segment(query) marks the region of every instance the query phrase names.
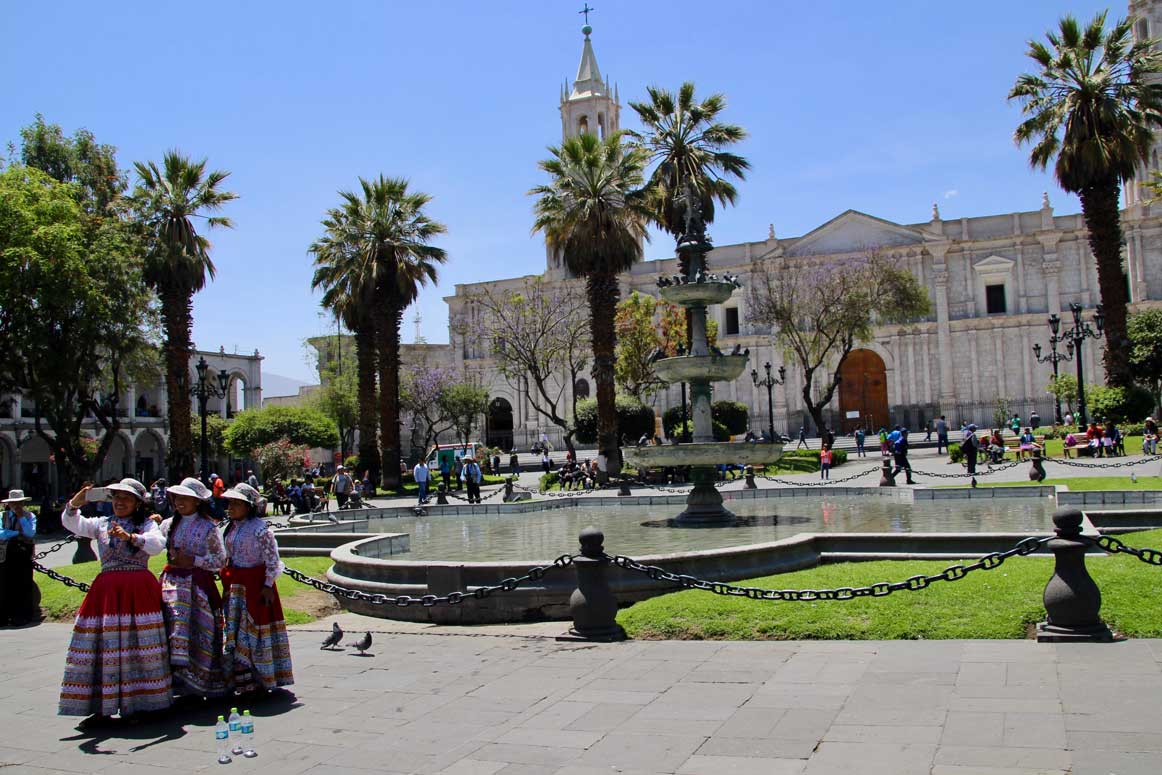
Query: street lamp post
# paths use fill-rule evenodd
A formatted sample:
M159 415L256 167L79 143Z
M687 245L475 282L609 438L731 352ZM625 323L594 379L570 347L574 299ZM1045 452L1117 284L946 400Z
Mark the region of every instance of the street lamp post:
M757 370L752 369L751 374L753 383L757 387L761 386L765 387L768 395L768 406L769 432L770 442L774 443L776 438L773 423L773 404L772 389L774 385L783 385L785 381L786 370L785 366L779 366L777 379L772 374L772 366L770 362L765 362L764 367L766 377L760 381Z
M1081 319L1082 307L1079 303L1074 302L1069 305L1073 320L1073 327L1062 331L1058 336L1061 320L1056 314L1050 316L1048 323L1052 334L1060 341L1065 341L1073 345L1076 364L1078 386L1079 426L1084 428L1088 423L1087 408L1086 404L1082 350L1082 345L1086 338L1098 339L1102 336L1104 323L1104 312L1101 305L1096 306L1093 319L1094 327Z
M1051 349L1050 353L1042 358L1042 346L1038 343L1034 344L1032 348L1037 361L1041 363L1050 363L1052 367L1054 382L1055 410L1055 421L1058 425L1063 423L1063 418L1061 408L1060 394L1057 388L1057 382L1059 371L1058 363L1072 360L1074 351L1074 345L1072 341L1066 341L1067 354L1059 353L1057 347L1058 342L1063 340L1056 336L1051 336L1049 340ZM1054 331L1059 325L1059 318L1053 314L1050 319L1050 326Z
M190 393L198 402L201 424L200 461L201 478L204 482L208 475L208 440L206 406L208 401L211 397L222 398L226 396L229 380L229 373L224 369L219 370L216 376L216 384L208 378L209 366L204 357L200 357L195 367L197 374L197 382L190 387Z

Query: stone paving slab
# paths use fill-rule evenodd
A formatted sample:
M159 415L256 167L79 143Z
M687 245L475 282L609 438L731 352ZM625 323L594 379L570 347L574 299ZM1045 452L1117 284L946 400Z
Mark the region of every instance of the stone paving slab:
M693 642L562 643L551 639L562 624L479 628L408 626L346 615L337 617L350 632L371 628L377 635L369 657L317 649L330 621L291 629L296 686L252 703L260 757L216 765L211 723L228 703L184 701L166 714L97 731L77 731L77 719L55 716L57 687L70 627L50 624L1 632L7 668L0 690L0 769L17 773L151 773L212 771L282 775L385 772L424 775L635 775L833 775L1033 775L1157 775L1162 768L1162 640L1083 646L1012 641L727 643Z

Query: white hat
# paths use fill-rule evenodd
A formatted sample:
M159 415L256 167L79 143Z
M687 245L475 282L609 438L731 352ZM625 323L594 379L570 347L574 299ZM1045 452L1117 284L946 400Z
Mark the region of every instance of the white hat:
M336 471L344 471L345 469L346 468L342 465L339 465L336 467Z
M111 492L124 492L134 496L140 501L144 503L150 500L147 489L141 482L131 477L123 478L119 483L109 485L105 488Z
M28 502L32 500L30 497L26 497L23 490L19 489L11 489L7 497L0 501L0 503L17 503Z
M167 494L172 495L178 495L192 497L202 501L209 501L212 497L211 491L199 480L193 477L187 477L181 481L181 483L167 488Z
M240 500L249 503L252 507L257 507L261 498L260 493L248 484L240 483L223 493L222 497L226 499Z

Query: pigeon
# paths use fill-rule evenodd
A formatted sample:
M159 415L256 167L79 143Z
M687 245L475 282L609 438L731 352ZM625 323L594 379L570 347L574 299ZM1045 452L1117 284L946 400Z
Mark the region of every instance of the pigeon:
M657 283L658 287L666 287L671 285L673 281L669 278L664 276L658 276Z
M337 623L333 623L332 633L326 638L321 647L321 650L332 650L339 645L344 633Z
M673 285L680 285L684 282L682 276L678 275L674 275L671 279Z
M742 346L741 344L735 344L730 354L733 356L741 355Z
M370 632L367 632L362 639L354 643L347 644L347 646L358 650L361 656L364 656L367 649L369 649L372 643L372 636Z
M694 281L696 284L700 284L706 282L706 276L703 271L699 269L695 276Z
M652 364L665 357L665 351L662 347L658 347L653 350L648 359L648 362Z
M684 343L678 343L676 347L676 351L678 356L686 356L686 349Z

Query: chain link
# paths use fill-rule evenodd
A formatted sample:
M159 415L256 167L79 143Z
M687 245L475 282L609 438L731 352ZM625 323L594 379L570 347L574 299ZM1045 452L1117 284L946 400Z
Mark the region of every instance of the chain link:
M497 592L514 590L529 581L540 580L548 573L556 569L567 567L573 563L575 556L566 554L559 557L550 565L533 567L523 576L507 578L495 585L478 587L473 589L453 592L446 595L427 595L416 597L406 595L392 596L380 593L368 593L323 581L288 567L283 572L297 581L338 598L360 601L374 605L392 605L398 607L406 607L414 605L429 607L443 604L456 605L470 599L484 599Z
M881 465L877 465L860 472L840 479L831 479L815 481L797 481L778 478L756 473L755 476L764 480L788 486L820 487L842 483L863 477L871 473L882 470Z
M1091 469L1109 469L1129 467L1162 460L1162 455L1154 455L1135 460L1130 460L1113 463L1084 463L1070 459L1060 458L1043 458L1042 462L1053 463L1069 467Z
M1026 538L1020 541L1011 549L1000 553L990 553L967 565L959 564L950 566L940 573L931 575L918 575L899 582L883 582L863 587L845 587L830 589L778 590L739 586L721 582L703 580L689 575L671 573L657 566L645 565L623 555L605 556L616 566L645 575L654 580L669 582L684 588L710 591L714 594L762 600L808 602L853 599L859 597L883 597L898 591L919 591L938 581L956 581L977 570L993 570L1013 556L1028 556L1036 551L1054 536Z
M85 592L89 591L90 585L65 576L51 569L46 567L34 560L32 564L33 569L69 587L73 587Z
M991 475L1019 466L1024 461L1010 461L1010 462L989 466L986 470L978 471L974 474L967 472L946 473L930 472L917 469L912 469L913 475L921 475L929 477L945 479L979 478Z
M1127 545L1116 537L1109 535L1102 535L1096 538L1085 536L1083 537L1111 554L1123 553L1131 555L1148 564L1156 566L1162 566L1162 551L1150 548L1135 548Z
M33 556L34 561L40 560L53 553L60 550L67 545L76 541L76 535L69 535L61 541L55 544L48 549L41 552Z
M485 496L481 497L479 502L482 503L491 499L503 493L504 487L502 486ZM446 491L445 496L463 502L470 503L474 503L473 501L469 501L467 497L462 497L451 492Z

